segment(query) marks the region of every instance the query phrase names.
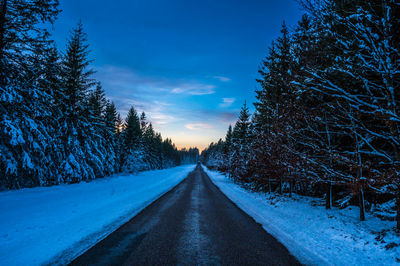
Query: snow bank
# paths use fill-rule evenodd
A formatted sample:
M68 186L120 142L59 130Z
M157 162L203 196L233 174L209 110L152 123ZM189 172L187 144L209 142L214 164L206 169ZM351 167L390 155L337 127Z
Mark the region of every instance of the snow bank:
M382 221L378 218L367 214L367 221L359 222L359 209L352 206L342 210L334 209L326 211L322 200L308 197L295 196L291 199L279 196L268 199L268 194L251 192L244 189L222 174L204 168L212 180L220 189L226 195L240 208L251 216L259 223L263 225L264 229L276 238L288 248L290 252L306 265L399 265L400 259L400 245L400 236L392 232L396 222ZM391 245L395 247L386 249Z
M187 165L169 169L143 172L135 175L122 175L96 180L92 182L43 188L24 189L16 191L0 192L0 265L35 265L57 261L60 264L65 264L103 238L134 216L144 208L180 182L194 169L195 165Z

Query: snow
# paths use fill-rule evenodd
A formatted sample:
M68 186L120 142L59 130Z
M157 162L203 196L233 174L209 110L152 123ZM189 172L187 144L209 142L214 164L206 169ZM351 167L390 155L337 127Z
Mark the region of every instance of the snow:
M367 221L359 222L359 208L352 206L342 210L336 209L326 210L323 200L314 198L295 195L291 198L273 194L273 198L268 194L249 191L236 184L230 179L218 172L212 171L204 167L206 172L223 193L228 197L240 208L262 225L265 230L286 246L291 253L298 258L301 263L308 265L399 265L400 259L400 235L393 232L396 223L392 221L383 221L367 212L366 217Z
M169 169L144 172L132 175L120 175L96 180L89 183L84 183L8 191L0 193L0 265L36 265L54 262L58 264L65 264L86 250L133 217L152 202L183 180L194 169L195 165L186 165Z

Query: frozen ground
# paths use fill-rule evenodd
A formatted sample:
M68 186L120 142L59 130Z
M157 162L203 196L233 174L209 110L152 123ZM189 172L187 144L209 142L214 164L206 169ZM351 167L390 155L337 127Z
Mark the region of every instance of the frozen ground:
M254 218L257 222L263 225L264 229L275 237L288 248L290 252L294 255L303 263L309 265L400 265L400 236L394 233L395 222L389 221L382 221L377 217L367 214L365 223L359 221L359 209L353 206L341 210L337 209L325 210L322 200L306 197L295 196L291 199L275 195L271 197L263 193L255 193L244 189L220 173L204 168L211 179L220 189L226 195L244 211Z
M144 172L133 175L123 175L96 180L92 182L69 185L63 185L45 188L35 188L4 192L0 192L0 265L35 265L57 261L60 264L64 264L87 249L133 217L145 207L165 193L181 181L194 169L195 165L187 165L169 169Z

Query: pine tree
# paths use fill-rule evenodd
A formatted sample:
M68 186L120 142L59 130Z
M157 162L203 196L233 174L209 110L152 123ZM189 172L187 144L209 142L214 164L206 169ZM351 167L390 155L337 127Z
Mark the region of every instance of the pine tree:
M51 42L48 38L49 32L43 27L41 27L41 23L54 22L60 10L58 8L58 0L26 1L28 0L2 0L0 6L0 88L4 88L18 81L21 82L24 80L25 71L30 71L26 68L29 64L26 59L39 47L47 47Z
M140 116L140 125L142 137L142 141L144 156L145 163L147 169L156 169L157 164L153 154L151 153L153 152L152 148L154 135L154 131L151 124L148 123L147 118L145 112L142 112Z
M148 159L148 162L150 169L160 169L160 162L157 147L156 134L151 123L148 123L145 129L145 131L143 135L144 141L146 145L146 155Z
M2 0L0 4L0 128L0 169L3 174L0 178L0 187L14 188L53 185L63 183L70 183L102 177L117 172L124 167L125 171L138 171L154 168L161 168L177 165L195 151L178 151L170 139L163 141L160 134L155 132L143 113L140 120L133 108L124 125L115 105L107 101L101 85L92 78L93 72L90 68L89 52L86 35L80 22L73 30L67 44L65 54L61 56L50 38L46 23L53 23L59 11L57 0L30 1L26 0ZM96 89L91 88L97 84Z
M64 112L69 119L73 120L78 116L83 115L85 101L89 90L95 83L91 76L94 74L94 71L88 68L91 62L88 58L89 48L87 43L87 37L83 30L83 26L81 22L79 22L76 28L74 28L70 38L68 41L66 54L63 63L63 80L65 103L62 107ZM71 133L67 134L71 136Z
M155 135L154 142L153 146L155 151L155 155L157 158L158 163L159 167L158 169L163 169L164 167L164 159L163 152L162 137L160 133L156 133Z
M100 83L98 83L95 90L89 92L88 101L88 103L90 114L95 121L98 122L103 119L103 114L105 110L107 103L107 101L105 97L105 93Z
M143 135L146 130L148 124L147 119L145 112L142 112L140 118L140 125L142 132Z
M229 125L228 130L226 134L225 141L223 145L223 155L222 164L227 172L230 173L231 173L231 166L232 160L231 162L232 150L232 139L233 135L232 131L232 127L233 126Z
M303 1L308 14L304 15L292 35L283 24L280 37L272 43L268 54L261 66L255 113L249 126L251 138L249 144L241 145L239 120L233 130L232 144L232 174L238 181L251 182L252 187L272 191L273 187L283 193L288 183L290 195L292 191L310 195L325 197L327 209L333 206L345 207L352 202L358 201L360 209L360 220L364 220L367 202L379 197L381 193L391 193L385 195L385 201L391 197L396 198L397 225L400 229L400 205L399 152L400 148L399 119L400 96L399 91L399 41L400 7L394 0L374 1ZM219 158L225 154L228 146L228 136L225 142L212 143L201 153L201 161L211 167L219 167ZM241 158L243 149L251 151L249 158ZM224 171L231 171L220 167Z
M70 39L68 40L66 52L62 64L62 82L63 98L59 105L62 112L59 128L58 137L64 149L63 153L64 157L61 169L63 182L78 182L81 180L93 179L104 174L104 169L102 165L104 162L104 155L100 145L101 140L94 125L92 125L94 112L100 110L89 110L88 100L90 89L95 83L92 77L94 71L88 68L91 61L88 58L89 49L86 43L87 37L83 30L82 22L77 25L73 30Z
M125 142L124 144L129 147L133 147L136 145L138 145L141 137L142 133L140 125L140 121L136 111L134 107L131 107L127 115L125 124L124 135Z
M120 118L114 103L112 102L107 102L106 107L104 113L105 113L104 116L106 126L109 132L109 135L119 133L120 127Z
M126 172L135 172L140 171L146 168L145 160L144 155L144 149L142 136L142 132L140 124L140 120L136 111L132 106L127 115L125 122L125 127L121 134L122 141L121 142L121 150L120 159L121 171Z
M42 82L41 78L45 73L45 67L52 41L48 37L48 32L42 25L49 23L53 23L59 11L57 1L27 1L3 0L0 4L0 129L0 169L3 174L0 179L0 185L12 188L28 186L46 185L48 177L53 175L56 168L53 164L53 159L50 155L52 148L51 137L52 125L47 123L51 118L50 109L46 104L52 100L47 87Z
M232 158L232 172L233 177L243 181L247 181L249 174L249 169L247 168L250 157L250 153L249 146L251 140L250 127L250 115L249 110L245 102L241 109L238 120L235 125L233 129L232 136L233 149Z
M397 120L398 112L393 109L387 110L386 106L396 106L396 97L392 89L397 80L391 73L395 73L396 64L394 59L398 53L395 30L395 15L399 9L392 1L380 1L364 4L358 1L338 2L331 1L320 6L318 12L318 20L322 21L320 31L331 40L335 40L335 47L330 49L330 56L326 63L315 66L310 74L308 87L321 94L329 95L333 100L330 105L335 110L328 115L328 120L334 121L333 127L338 133L333 139L334 145L338 147L337 152L336 162L349 167L335 176L341 176L343 182L351 182L356 191L360 196L360 210L363 210L363 195L364 180L368 178L370 188L384 176L391 177L382 183L390 183L396 180L389 169L398 162L395 155L399 142L397 141L399 134L394 130L389 134L390 128L394 129ZM383 144L391 142L391 146ZM364 215L360 212L360 220Z
M104 113L104 117L105 127L104 136L105 140L109 143L112 154L106 154L108 157L110 162L110 166L113 170L112 172L119 172L119 155L120 151L119 138L120 126L121 128L119 114L113 102L108 101L105 108Z
M110 116L110 114L106 114L105 112L108 106L107 99L105 98L105 94L100 83L98 83L97 88L89 92L88 99L88 113L89 115L88 120L90 124L91 136L95 147L93 147L96 152L96 160L102 164L100 165L96 165L96 176L100 177L114 173L117 168L117 160L115 134L107 124L106 115ZM115 120L116 116L111 119Z

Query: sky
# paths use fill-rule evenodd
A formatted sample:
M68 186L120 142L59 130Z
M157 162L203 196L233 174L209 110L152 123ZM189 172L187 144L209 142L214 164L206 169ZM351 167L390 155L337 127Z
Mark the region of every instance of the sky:
M203 150L209 143L225 136L228 126L235 123L241 107L246 100L252 111L255 97L257 70L272 40L279 36L282 22L293 28L303 14L296 0L146 0L60 0L60 8L63 10L53 27L53 35L58 47L64 52L66 41L73 27L81 20L88 37L92 67L96 71L95 78L101 82L108 98L113 101L124 118L132 104L138 112L145 111L149 119L164 138L171 138L178 148L197 146Z

